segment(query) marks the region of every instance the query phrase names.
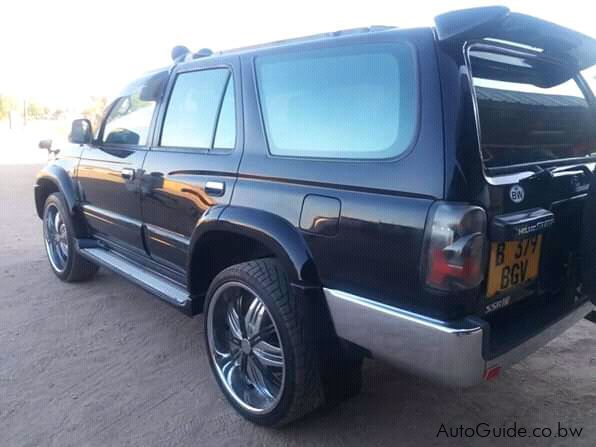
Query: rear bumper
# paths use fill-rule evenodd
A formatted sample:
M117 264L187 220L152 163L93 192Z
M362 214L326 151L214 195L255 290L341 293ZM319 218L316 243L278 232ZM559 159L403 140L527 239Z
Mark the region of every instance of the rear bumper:
M589 301L577 307L547 327L543 331L502 355L489 361L483 358L483 343L488 343L486 325L481 319L471 318L450 322L439 321L397 308L389 306L341 291L330 289L323 289L337 335L370 351L373 356L384 360L397 367L446 385L464 387L473 385L482 381L488 371L495 367L505 368L521 360L586 316L595 307Z

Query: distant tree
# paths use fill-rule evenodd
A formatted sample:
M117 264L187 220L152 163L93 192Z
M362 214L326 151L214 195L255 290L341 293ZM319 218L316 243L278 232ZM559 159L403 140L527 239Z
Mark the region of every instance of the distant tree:
M41 119L45 118L49 115L50 111L48 107L34 101L29 101L26 106L26 114L29 119Z
M0 120L8 118L10 112L16 110L16 100L12 97L0 94Z
M93 130L97 131L101 122L103 115L108 103L108 98L104 96L91 96L90 99L89 104L83 111L83 116L91 122Z

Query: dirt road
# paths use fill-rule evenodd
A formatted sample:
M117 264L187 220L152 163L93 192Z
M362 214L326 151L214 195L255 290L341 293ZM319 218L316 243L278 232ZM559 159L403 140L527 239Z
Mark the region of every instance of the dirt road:
M237 416L220 394L209 372L202 336L202 316L190 319L134 286L104 270L93 282L75 285L61 283L51 272L42 247L41 224L34 213L32 186L37 166L0 166L0 446L114 446L118 445L153 446L248 446L265 445L316 446L424 446L436 444L474 445L480 442L521 445L596 445L596 325L585 320L495 381L464 391L442 388L395 371L379 363L368 360L365 369L365 385L362 394L336 408L322 411L281 431L257 428ZM510 439L448 438L439 432L443 423L445 428L472 427L484 422L492 427L512 426L553 430L551 438ZM580 438L556 437L559 422L563 427L584 428Z

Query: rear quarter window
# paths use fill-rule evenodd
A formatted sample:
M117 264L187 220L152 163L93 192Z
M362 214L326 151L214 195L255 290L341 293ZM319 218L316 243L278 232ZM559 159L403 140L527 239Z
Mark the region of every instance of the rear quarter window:
M412 142L417 124L417 90L413 50L405 44L370 44L364 45L320 49L257 57L255 63L260 103L270 154L282 156L353 159L378 159L395 157L405 152Z

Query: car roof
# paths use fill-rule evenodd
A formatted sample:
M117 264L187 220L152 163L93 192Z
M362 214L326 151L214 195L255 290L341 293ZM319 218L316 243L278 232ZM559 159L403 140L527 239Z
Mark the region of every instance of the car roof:
M363 35L401 29L395 26L377 25L372 26L346 29L293 38L279 40L266 43L226 50L215 53L213 55L224 55L254 52L261 50L265 50L273 48L285 47L294 45L319 41L332 41L346 36Z
M329 41L342 38L342 37L398 30L395 26L375 25L373 26L341 30L288 39L232 49L214 52L204 48L194 53L189 52L183 60L176 62L169 66L160 68L146 72L139 77L128 83L120 92L118 97L126 96L138 91L151 84L158 84L163 78L168 76L174 66L182 66L189 65L203 58L216 58L222 56L239 55L249 53L254 53L272 48L284 47L319 41Z
M596 40L577 32L534 17L513 13L507 7L483 7L449 12L436 17L434 31L436 38L440 44L453 46L459 49L467 41L476 39L485 40L498 40L536 47L548 55L567 61L578 71L590 66L596 62ZM401 29L394 26L377 25L367 27L355 28L317 34L227 50L223 51L213 52L205 48L195 53L188 52L179 62L174 62L174 65L189 65L201 58L216 58L222 56L252 54L274 48L281 48L308 43L338 40L350 36L395 32ZM173 65L149 72L132 82L121 92L121 96L141 88L146 84L155 83L168 76Z

